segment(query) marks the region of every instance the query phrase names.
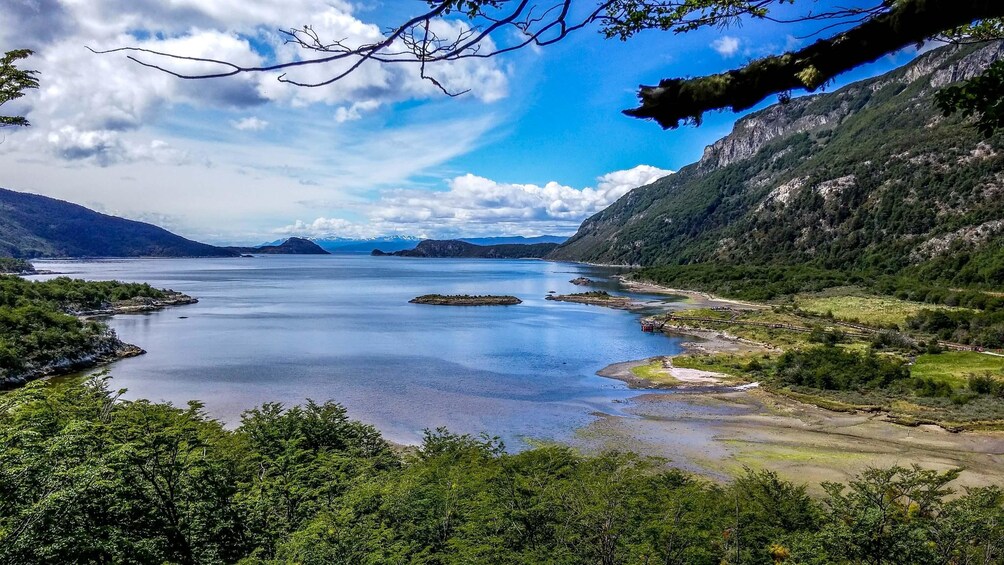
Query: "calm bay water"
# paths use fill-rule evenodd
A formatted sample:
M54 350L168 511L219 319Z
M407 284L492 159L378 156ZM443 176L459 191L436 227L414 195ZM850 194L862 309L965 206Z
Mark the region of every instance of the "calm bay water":
M586 275L612 290L617 286L606 278L612 271L574 264L525 261L422 259L338 255L332 256L270 256L240 259L148 259L34 262L37 267L84 279L139 281L197 296L201 303L148 314L115 316L108 322L124 341L144 347L148 354L112 364L113 386L129 388L127 397L170 401L180 406L192 398L204 402L209 415L235 426L242 410L274 400L291 406L308 398L341 402L353 417L374 425L393 441L415 444L424 428L447 427L453 432L499 434L512 449L521 447L526 439L563 440L601 413L617 414L622 402L637 394L619 382L595 376L596 371L614 362L679 352L679 340L640 332L637 314L605 308L543 300L548 291L582 292L568 280ZM409 299L425 293L514 294L525 302L507 307L442 307L408 304Z

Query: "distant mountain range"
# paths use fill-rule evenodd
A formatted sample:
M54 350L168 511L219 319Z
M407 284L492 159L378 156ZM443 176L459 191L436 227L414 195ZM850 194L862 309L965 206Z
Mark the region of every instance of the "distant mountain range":
M230 249L241 254L277 254L300 255L328 255L330 253L319 246L316 243L306 239L294 237L291 237L280 243L273 245L265 245L257 247L227 247Z
M48 257L224 257L240 255L235 251L190 240L153 225L99 213L79 205L38 195L0 189L0 256L23 258Z
M474 258L499 259L543 258L553 251L558 247L557 243L515 244L479 245L460 240L423 240L414 249L397 251L388 253L378 249L372 251L373 256L389 256L435 258Z
M109 257L235 257L244 254L289 254L370 253L378 247L388 252L416 249L421 240L413 237L399 236L366 240L286 238L255 247L220 247L190 240L153 225L100 213L76 204L39 195L0 189L0 256L27 259L42 257L54 258ZM566 238L555 236L540 236L530 238L516 237L472 238L467 241L499 248L492 251L464 251L471 254L458 256L531 256L541 256L543 248L549 251ZM534 244L515 247L527 249L518 252L505 247L510 244ZM542 243L549 247L535 247Z
M626 265L805 265L873 274L910 274L922 279L951 281L957 284L1000 284L1004 272L1004 133L985 140L973 125L959 116L944 117L935 106L933 94L946 85L978 75L996 61L1004 60L1004 43L1000 41L961 47L946 47L926 53L900 69L823 94L796 98L738 119L731 134L707 147L701 160L651 184L630 191L606 209L584 221L577 233L550 255L550 259Z
M367 239L317 238L309 239L325 250L337 254L370 254L375 248L387 253L392 253L398 251L415 249L422 239L417 237L409 236L392 236ZM456 238L456 241L462 241L478 245L527 244L550 243L560 244L567 240L566 236L543 235L534 237L514 236L483 237L471 238ZM264 244L271 245L280 244L282 239Z

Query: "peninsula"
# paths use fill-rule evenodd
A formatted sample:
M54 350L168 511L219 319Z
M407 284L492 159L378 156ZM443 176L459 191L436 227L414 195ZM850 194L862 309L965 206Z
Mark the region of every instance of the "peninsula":
M0 277L0 291L7 303L1 308L0 335L0 389L13 388L43 377L63 375L145 353L142 348L124 342L104 323L96 319L114 314L150 312L172 306L197 303L196 299L176 291L156 289L146 284L76 280L65 277L35 282L9 275Z

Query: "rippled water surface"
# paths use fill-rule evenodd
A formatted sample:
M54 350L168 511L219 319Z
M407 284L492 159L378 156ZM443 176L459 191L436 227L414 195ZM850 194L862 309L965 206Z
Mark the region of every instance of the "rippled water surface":
M116 316L108 322L123 340L144 347L148 354L112 364L113 386L129 388L128 397L166 400L179 404L198 398L212 416L235 425L242 410L272 400L294 405L308 398L344 403L352 416L375 425L391 440L414 444L424 428L448 427L450 431L499 435L516 449L527 439L563 440L600 412L616 413L620 402L635 395L620 382L595 376L594 372L611 363L679 351L678 340L640 332L637 314L598 307L543 300L549 290L565 293L583 291L567 281L583 275L603 283L612 271L574 264L520 261L422 259L338 255L332 256L272 256L238 259L147 259L53 262L35 261L37 267L85 279L141 281L195 295L200 303L149 314ZM451 307L408 304L409 299L425 293L513 294L524 300L522 305L503 307Z

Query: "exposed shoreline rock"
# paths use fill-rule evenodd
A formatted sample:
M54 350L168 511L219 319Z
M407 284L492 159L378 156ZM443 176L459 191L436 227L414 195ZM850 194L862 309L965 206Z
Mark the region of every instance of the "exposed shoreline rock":
M126 358L138 356L147 353L142 348L122 341L112 333L102 338L98 344L90 351L74 357L60 359L42 366L31 367L15 375L0 375L0 390L10 389L22 386L32 381L45 378L61 376L93 368Z
M586 277L578 277L569 281L572 284L579 286L589 285L594 283L593 280Z
M84 318L104 317L119 314L125 314L144 313L158 311L168 307L186 305L198 303L198 299L179 292L167 290L165 298L158 298L138 297L126 300L109 303L97 309L72 311L67 313Z

